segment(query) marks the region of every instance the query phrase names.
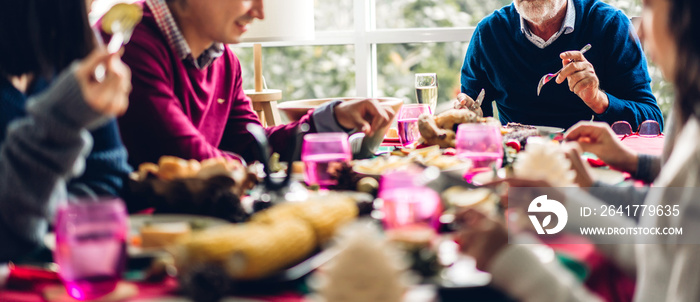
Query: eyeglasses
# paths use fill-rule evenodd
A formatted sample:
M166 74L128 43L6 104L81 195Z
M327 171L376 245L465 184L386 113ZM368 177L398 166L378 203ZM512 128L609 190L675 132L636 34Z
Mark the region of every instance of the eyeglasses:
M610 126L615 134L627 136L636 134L642 136L657 136L661 135L660 125L657 121L651 120L646 120L639 125L637 132L633 132L632 127L627 121L619 121L615 122Z

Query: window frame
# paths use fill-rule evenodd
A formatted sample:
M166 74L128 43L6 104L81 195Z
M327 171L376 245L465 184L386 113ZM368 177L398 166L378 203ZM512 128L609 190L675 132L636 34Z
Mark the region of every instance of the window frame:
M355 83L356 95L361 96L374 97L378 96L377 80L378 76L377 65L377 44L386 44L421 43L448 42L468 42L474 33L475 27L427 28L385 29L376 29L376 23L375 0L353 0L354 29L343 31L316 31L314 40L286 42L265 42L261 43L263 47L312 46L337 45L354 45L355 73ZM232 47L252 47L254 43L239 43Z

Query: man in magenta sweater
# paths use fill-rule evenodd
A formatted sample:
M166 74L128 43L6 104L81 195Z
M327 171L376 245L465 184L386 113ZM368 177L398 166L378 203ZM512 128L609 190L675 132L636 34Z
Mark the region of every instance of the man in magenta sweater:
M261 124L252 109L250 99L243 93L240 61L225 44L238 43L248 24L254 20L264 18L262 0L147 0L143 3L144 15L125 48L122 59L131 68L133 89L128 110L119 120L121 134L130 156L129 162L135 166L144 162L156 162L163 154L198 160L213 157L237 158L237 154L250 161L255 159L252 137L244 127L249 123ZM376 101L364 100L353 102L331 102L310 112L299 121L265 129L274 151L284 154L289 150L290 137L301 123L308 123L312 132L336 132L356 129L371 134L374 129L380 128L391 122L394 112L379 106Z

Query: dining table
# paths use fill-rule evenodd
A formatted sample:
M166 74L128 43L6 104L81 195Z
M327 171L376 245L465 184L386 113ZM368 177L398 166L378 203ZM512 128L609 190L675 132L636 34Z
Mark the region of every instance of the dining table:
M632 301L635 284L634 278L626 275L596 249L594 244L563 244L556 241L546 243L565 261L572 261L579 264L568 267L583 267L583 281L589 289L607 301ZM22 265L0 266L0 286L5 276L4 288L0 288L0 302L59 302L78 301L66 296L46 295L51 291L62 286L56 273L45 269ZM134 285L138 293L123 301L157 302L164 301L190 301L181 294L177 278L167 277L159 281L129 280L122 281ZM309 290L303 281L279 288L267 293L230 297L225 300L234 302L271 301L289 302L310 301L305 297ZM512 301L507 296L496 289L488 287L475 291L448 291L433 287L431 291L439 293L426 301L433 301L438 297L439 301L471 301L479 297L478 301ZM664 135L649 137L636 135L620 136L620 140L626 146L636 151L660 156L663 149ZM398 145L397 141L390 140L384 143L384 148L391 148ZM564 237L563 242L568 242ZM9 271L9 279L6 278ZM421 301L419 298L413 301Z

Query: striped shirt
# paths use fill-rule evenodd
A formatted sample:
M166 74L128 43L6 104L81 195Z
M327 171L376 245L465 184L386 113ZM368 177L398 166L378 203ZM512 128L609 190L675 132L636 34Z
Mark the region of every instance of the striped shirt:
M575 23L576 15L576 11L574 5L573 0L568 0L567 9L564 21L561 28L551 37L546 41L531 32L525 20L522 16L520 17L521 29L522 33L525 34L526 38L539 48L542 49L552 44L558 38L563 34L569 34L573 32Z
M198 69L203 69L210 65L214 60L223 54L224 46L222 43L215 43L208 48L196 59L192 56L192 52L186 40L175 21L165 1L166 0L146 0L145 2L151 10L154 16L156 22L159 28L166 37L169 45L176 53L179 58L194 65Z

